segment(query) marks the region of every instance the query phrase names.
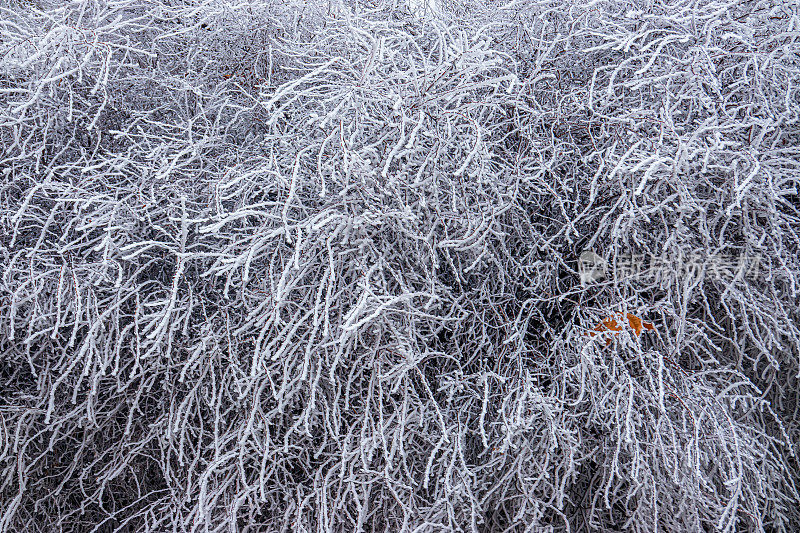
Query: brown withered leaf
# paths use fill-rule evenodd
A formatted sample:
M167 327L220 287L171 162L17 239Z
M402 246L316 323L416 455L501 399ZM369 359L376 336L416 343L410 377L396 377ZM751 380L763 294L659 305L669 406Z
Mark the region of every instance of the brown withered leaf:
M616 318L610 317L603 320L590 331L585 334L593 337L600 333L610 333L614 336L623 330ZM645 322L640 318L628 312L625 316L629 326L637 336L640 336L643 330L648 330L653 331L655 328L652 323ZM606 339L606 347L610 344L612 340L610 336ZM623 316L620 314L616 317L622 320Z

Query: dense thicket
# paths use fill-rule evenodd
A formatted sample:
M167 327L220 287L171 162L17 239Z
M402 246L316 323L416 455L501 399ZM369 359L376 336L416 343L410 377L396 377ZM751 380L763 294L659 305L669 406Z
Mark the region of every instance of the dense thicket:
M30 0L0 7L0 532L411 531L796 531L800 524L797 481L800 240L800 13L790 2L705 0L438 2L230 0ZM649 262L639 275L612 273L594 283L581 283L577 259L588 249L618 266L642 253ZM620 312L653 325L603 333L594 327Z

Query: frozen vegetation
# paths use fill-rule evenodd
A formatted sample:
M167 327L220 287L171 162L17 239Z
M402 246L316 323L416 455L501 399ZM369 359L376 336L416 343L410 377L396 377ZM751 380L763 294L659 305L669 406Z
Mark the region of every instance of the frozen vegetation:
M797 531L800 526L798 385L800 346L800 11L785 0L566 0L395 0L6 0L0 4L0 532L576 532ZM609 262L606 277L582 278L578 260L586 250ZM639 253L648 260L646 270L619 273Z

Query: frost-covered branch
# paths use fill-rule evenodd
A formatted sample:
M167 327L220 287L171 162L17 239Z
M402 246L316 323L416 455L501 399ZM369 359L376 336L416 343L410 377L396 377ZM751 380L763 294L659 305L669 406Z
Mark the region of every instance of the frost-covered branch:
M798 525L798 357L800 74L797 55L798 8L779 2L356 1L125 0L54 2L39 0L0 8L0 531L77 531L794 531ZM582 284L578 258L588 249L607 261L614 275ZM620 265L642 256L650 268L620 276Z

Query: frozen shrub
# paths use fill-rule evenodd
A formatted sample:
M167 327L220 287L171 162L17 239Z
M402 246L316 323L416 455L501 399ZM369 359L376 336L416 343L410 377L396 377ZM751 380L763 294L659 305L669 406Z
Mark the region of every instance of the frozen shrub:
M777 2L693 2L407 1L38 0L0 8L0 532L244 531L793 531L800 526L797 486L800 227L799 205L800 85L796 7ZM578 260L586 250L608 262L607 276L581 280Z

